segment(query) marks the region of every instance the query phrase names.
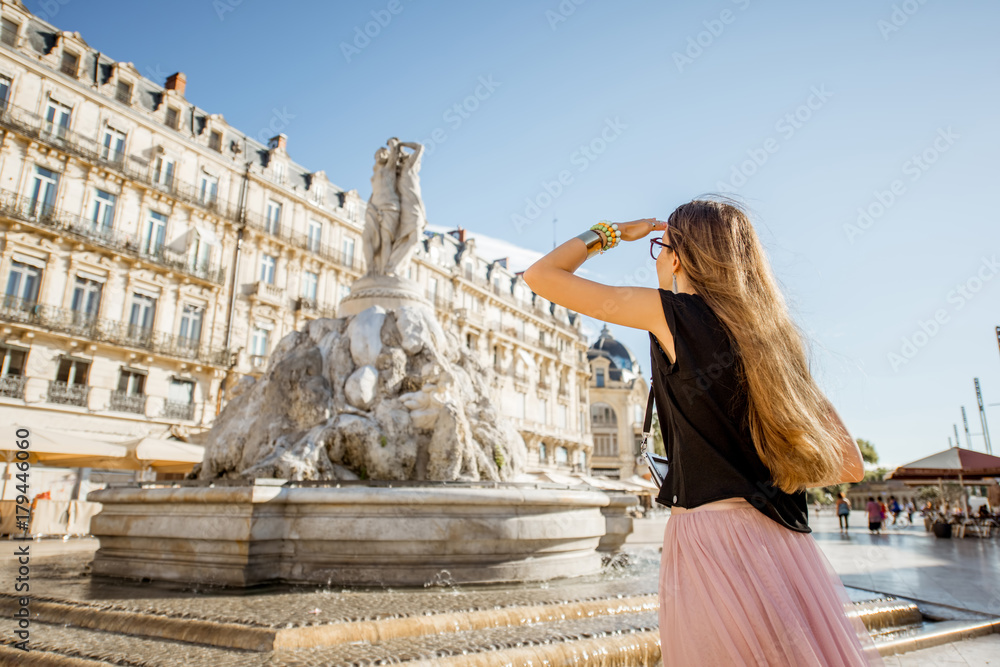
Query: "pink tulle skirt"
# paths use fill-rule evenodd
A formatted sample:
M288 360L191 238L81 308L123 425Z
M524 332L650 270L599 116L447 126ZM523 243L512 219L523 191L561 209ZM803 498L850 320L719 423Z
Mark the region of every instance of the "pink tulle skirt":
M741 499L714 502L688 510L675 510L666 524L659 580L659 623L664 667L757 665L777 667L882 665L882 661L861 620L846 613L852 607L845 588L812 537L781 526Z

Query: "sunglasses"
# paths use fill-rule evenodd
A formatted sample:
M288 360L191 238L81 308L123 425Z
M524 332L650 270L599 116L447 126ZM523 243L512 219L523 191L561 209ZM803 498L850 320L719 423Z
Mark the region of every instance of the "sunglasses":
M674 249L671 245L664 243L658 238L651 238L650 241L650 252L652 259L656 260L660 251L660 247L669 249L672 253Z

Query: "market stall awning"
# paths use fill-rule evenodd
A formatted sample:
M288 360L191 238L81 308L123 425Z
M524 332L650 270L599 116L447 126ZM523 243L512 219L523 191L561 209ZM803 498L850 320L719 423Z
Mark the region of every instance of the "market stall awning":
M901 466L887 476L886 479L895 479L908 482L947 479L980 480L986 478L1000 477L1000 457L958 447L953 447L946 450Z
M40 463L56 467L94 467L93 462L104 460L112 461L124 459L129 451L125 446L81 437L76 434L38 427L24 427L15 424L10 432L14 433L23 428L27 428L30 434L29 463ZM15 439L10 438L0 439L0 451L5 461L13 461L18 450Z
M122 443L127 452L123 457L96 461L91 467L106 469L133 470L143 470L152 469L158 472L190 472L195 464L201 462L204 457L204 446L173 440L145 437L140 439Z

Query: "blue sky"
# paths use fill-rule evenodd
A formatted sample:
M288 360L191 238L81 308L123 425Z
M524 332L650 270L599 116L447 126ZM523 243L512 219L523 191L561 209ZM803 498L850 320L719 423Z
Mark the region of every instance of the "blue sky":
M810 338L813 370L854 434L871 440L890 466L945 449L966 405L974 449L984 449L972 378L979 376L987 403L1000 403L1000 357L994 327L1000 324L1000 233L990 196L996 191L1000 54L993 31L1000 22L1000 4L988 1L907 0L650 2L593 0L424 3L417 0L277 3L260 0L179 0L157 3L26 0L29 8L65 30L79 31L90 45L160 81L175 70L188 74L187 98L249 134L265 131L277 114L287 120L288 150L296 161L367 197L373 152L389 135L428 143L422 182L431 224L458 227L539 253L552 249L553 230L561 243L601 219L666 218L677 205L706 192L729 188L747 201L796 319ZM583 265L592 280L654 284L646 241L624 245ZM648 333L616 326L615 335L629 345L649 372ZM1000 406L986 408L1000 444Z

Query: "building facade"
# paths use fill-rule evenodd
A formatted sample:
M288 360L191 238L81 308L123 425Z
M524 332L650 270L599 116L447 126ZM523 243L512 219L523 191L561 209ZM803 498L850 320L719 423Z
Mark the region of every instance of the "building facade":
M641 368L628 348L614 339L606 325L587 353L590 366L590 418L594 447L591 465L593 474L618 479L624 479L646 472L639 461L639 448L649 389L649 385L642 376Z
M138 436L177 437L209 427L239 376L261 374L277 341L313 318L335 315L337 305L364 270L360 246L365 204L356 192L332 184L323 171L310 171L290 159L284 134L263 143L227 124L223 116L199 109L185 98L186 77L178 72L161 85L142 77L130 63L115 62L88 45L78 33L63 32L29 13L21 2L0 1L0 289L0 411L8 423L43 425L115 441ZM534 295L502 259L478 257L474 240L461 229L449 234L426 234L410 265L410 276L424 288L443 322L495 369L495 398L525 436L534 465L587 466L591 448L585 341L579 316Z

